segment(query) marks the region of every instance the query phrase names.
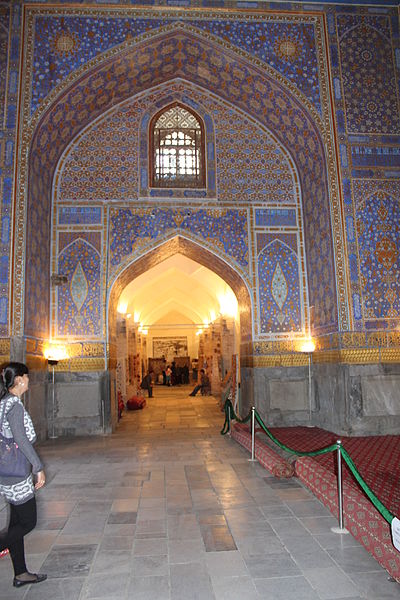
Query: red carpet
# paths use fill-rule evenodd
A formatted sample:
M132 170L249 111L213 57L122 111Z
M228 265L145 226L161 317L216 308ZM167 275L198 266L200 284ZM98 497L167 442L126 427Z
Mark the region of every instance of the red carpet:
M400 518L400 436L391 435L359 437L340 437L333 433L318 428L298 427L288 428L270 428L272 432L280 442L295 450L308 451L319 449L341 439L343 446L349 453L362 477L381 501L392 514ZM331 472L336 472L337 452L332 452L327 454L312 458ZM343 476L346 481L350 482L359 487L343 460Z

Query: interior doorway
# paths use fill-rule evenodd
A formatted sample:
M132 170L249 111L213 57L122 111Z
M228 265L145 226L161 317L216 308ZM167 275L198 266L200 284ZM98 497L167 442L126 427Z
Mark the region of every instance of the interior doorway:
M117 303L117 393L124 403L131 397L141 393L141 381L150 372L154 388L163 385L176 386L198 383L203 369L210 381L212 393L219 397L227 385L232 368L233 357L239 353L240 339L238 301L231 287L218 275L207 267L178 252L144 272L130 282L122 291Z

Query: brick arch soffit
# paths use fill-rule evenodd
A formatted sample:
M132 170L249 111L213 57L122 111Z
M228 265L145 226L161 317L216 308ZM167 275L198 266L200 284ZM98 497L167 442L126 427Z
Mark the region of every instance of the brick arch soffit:
M289 149L300 178L302 192L311 195L312 172L316 170L322 187L319 202L325 204L326 215L330 214L328 187L322 123L318 113L293 85L267 65L261 64L221 40L175 25L139 41L134 45L115 50L99 64L88 65L82 73L67 81L63 90L59 90L52 103L44 102L44 113L35 115L30 124L34 130L29 152L28 211L32 199L31 187L32 174L41 162L42 189L47 191L46 203L49 212L52 198L52 181L58 161L66 147L83 129L111 107L149 89L177 78L189 81L215 94L223 100L231 103L269 130L284 147L288 148L289 129L292 136L294 124L283 116L297 114L297 124L303 128L304 136L314 141L310 160L301 166L297 159L296 148ZM257 98L256 109L249 101L253 96L245 98L239 90L235 98L231 91L221 86L219 80L213 82L211 73L216 69L211 60L216 56L222 62L224 73L230 74L234 83L233 70L238 68L243 70L250 82L262 90L266 98L279 98L280 111L274 110L271 102L269 111ZM201 47L203 54L202 58L206 65L200 73L189 66L190 62L181 60L186 45L195 44ZM331 240L329 255L329 273L326 283L336 301L335 274L330 220L325 218L325 230L320 233ZM152 68L151 57L157 54L162 57L167 46L172 50L167 71L162 73L160 68ZM302 205L306 229L314 216L306 213ZM29 249L29 235L37 235L27 222L27 246ZM146 71L139 57L147 59ZM321 228L321 219L314 224ZM309 237L306 230L306 244Z
M116 325L115 316L118 298L125 287L137 277L168 258L177 254L181 254L211 270L222 278L232 289L236 296L238 302L240 319L241 343L252 341L252 312L251 295L245 281L231 265L203 246L181 235L173 235L170 239L151 249L138 258L133 260L125 269L116 276L110 288L107 301L108 331L109 341L113 337Z

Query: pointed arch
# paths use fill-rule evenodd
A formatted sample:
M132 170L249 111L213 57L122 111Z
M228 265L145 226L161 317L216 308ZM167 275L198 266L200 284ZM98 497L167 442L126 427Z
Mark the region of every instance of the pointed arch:
M122 291L130 281L166 259L176 254L181 254L206 267L221 277L232 289L236 296L238 303L240 322L241 341L247 343L252 340L252 313L251 296L245 281L232 266L205 247L182 236L176 235L168 240L135 259L121 272L117 275L110 285L107 301L108 329L109 342L112 346L115 341L116 313L117 302Z
M330 164L326 156L319 122L279 76L274 79L270 71L261 65L253 64L228 44L223 49L210 38L178 27L142 41L105 60L72 84L42 116L31 139L29 147L22 149L21 195L27 181L28 197L26 247L29 254L33 245L41 251L33 255L29 270L26 271L25 292L26 298L49 289L50 217L52 181L58 159L69 142L90 122L118 102L178 76L215 93L223 100L232 103L247 112L276 136L277 139L290 150L298 171L302 191L308 271L316 274L310 286L310 301L315 306L314 325L319 332L335 330L338 323L336 283L341 291L339 308L341 312L342 326L348 317L344 290L345 283L342 279L345 267L339 267L335 270L331 222L340 229L341 220L338 204L332 219L327 170ZM30 309L23 314L23 287L19 271L15 272L15 313L25 317L25 332L32 335L46 335L49 315ZM195 69L189 59L194 45L203 56L202 69ZM16 263L24 265L24 243L16 247ZM235 75L239 66L247 91L244 93ZM23 196L17 226L24 230L22 214L25 214ZM157 54L165 58L161 67L155 65L152 57ZM337 228L334 233L335 244L338 244L342 234ZM323 247L318 246L318 240L330 241ZM24 322L15 324L15 334ZM29 136L24 136L23 144L29 144ZM343 260L341 251L337 254L337 260ZM316 206L318 207L318 218L315 217ZM32 223L40 223L39 228Z

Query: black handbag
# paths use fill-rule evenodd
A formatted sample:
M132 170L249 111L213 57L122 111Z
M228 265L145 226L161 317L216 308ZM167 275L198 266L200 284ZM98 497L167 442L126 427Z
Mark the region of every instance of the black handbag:
M12 437L8 438L1 433L3 425L6 402L3 398L3 408L0 423L0 477L13 477L17 478L22 477L26 477L29 473L29 462Z

